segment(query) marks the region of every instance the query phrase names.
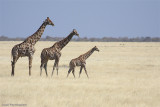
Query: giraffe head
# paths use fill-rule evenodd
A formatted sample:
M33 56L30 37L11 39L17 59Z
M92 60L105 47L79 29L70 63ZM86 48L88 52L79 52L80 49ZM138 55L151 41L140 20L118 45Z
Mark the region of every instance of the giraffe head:
M44 22L48 25L50 25L54 26L54 24L49 18L48 16L47 18Z
M79 35L76 29L73 29L72 33L74 34L72 35L75 35L79 37Z
M99 53L99 49L95 46L93 49L94 51L98 51Z

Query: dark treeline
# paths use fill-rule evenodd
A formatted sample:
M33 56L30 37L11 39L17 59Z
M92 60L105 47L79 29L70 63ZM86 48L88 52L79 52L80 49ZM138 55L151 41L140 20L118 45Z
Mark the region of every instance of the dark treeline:
M135 37L131 38L125 37L117 37L119 38L111 37L95 38L90 38L84 37L82 38L73 38L72 41L84 41L99 42L160 42L160 37ZM9 38L5 36L0 36L0 41L22 41L26 38L17 38L19 37L15 38ZM56 37L46 36L46 38L41 38L40 41L58 41L63 39L63 37Z

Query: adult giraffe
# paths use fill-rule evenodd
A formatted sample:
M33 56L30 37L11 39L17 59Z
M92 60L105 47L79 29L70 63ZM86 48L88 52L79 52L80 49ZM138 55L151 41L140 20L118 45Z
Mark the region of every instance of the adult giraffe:
M52 76L55 68L56 66L57 72L57 76L58 74L58 65L61 54L61 53L60 51L67 45L74 35L79 36L79 35L75 29L73 29L73 30L67 37L60 41L55 43L54 45L48 48L44 48L41 53L41 58L40 73L41 76L42 72L42 68L44 67L46 74L46 76L48 76L47 71L47 64L48 60L55 60L55 62L53 67Z
M23 57L27 56L29 59L29 76L31 76L31 73L32 61L35 50L34 46L36 43L41 37L44 31L46 26L49 25L55 26L54 25L53 23L49 18L48 16L47 18L42 24L38 30L32 35L27 38L21 43L16 45L12 48L11 54L11 58L12 62L11 60L12 69L11 76L14 76L14 72L15 66L16 63L19 58L19 57ZM13 56L13 60L12 58Z

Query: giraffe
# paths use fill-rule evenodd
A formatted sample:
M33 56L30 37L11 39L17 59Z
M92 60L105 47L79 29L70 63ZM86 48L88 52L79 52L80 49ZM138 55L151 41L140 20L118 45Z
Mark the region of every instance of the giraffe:
M86 60L94 51L98 51L99 53L99 50L96 46L94 47L84 54L81 55L77 58L71 60L69 66L70 67L68 71L67 77L68 77L70 72L72 71L74 77L75 79L75 74L74 73L76 65L77 66L81 66L79 74L79 78L83 68L84 68L86 74L89 79L88 73L87 75L86 64Z
M78 32L74 29L73 30L67 37L62 40L57 42L52 46L48 48L44 48L41 53L41 58L40 73L40 77L42 73L42 68L44 68L46 73L46 76L48 76L47 71L47 66L48 60L55 60L52 72L52 75L50 76L53 76L53 72L54 72L56 66L57 74L58 76L58 66L61 55L61 52L60 51L67 45L74 35L78 36L79 38L79 36Z
M27 56L29 59L29 76L31 76L31 72L32 62L33 56L35 52L35 50L34 46L36 43L41 37L44 31L46 26L49 25L55 26L54 25L53 23L49 18L48 16L47 18L42 24L38 30L33 34L27 38L21 43L16 45L12 48L11 55L11 61L12 69L11 76L14 76L14 72L15 66L16 63L19 58L19 57L23 57Z

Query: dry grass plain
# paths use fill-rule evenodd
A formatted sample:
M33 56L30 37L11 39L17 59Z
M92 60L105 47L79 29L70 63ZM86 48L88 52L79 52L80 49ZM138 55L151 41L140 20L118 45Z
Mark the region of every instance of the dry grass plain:
M36 45L36 51L34 55L32 70L32 75L33 76L29 77L28 72L28 57L20 58L16 64L15 74L14 78L10 76L11 72L11 54L11 50L14 45L21 42L8 41L4 42L0 42L0 106L5 106L2 104L27 104L27 107L160 107L160 43L133 43L111 42L71 42L62 50L62 54L59 65L59 75L57 76L55 71L53 78L50 77L54 61L49 61L48 66L48 71L49 77L46 77L43 69L42 76L40 78L40 54L43 48L49 47L55 42L38 42ZM71 59L77 57L81 54L87 51L95 45L100 49L100 52L94 52L87 60L87 68L90 79L87 78L84 71L82 71L81 78L78 78L79 68L76 68L75 74L76 78L74 79L72 74L69 75L69 78L66 78L67 73L68 69L68 65Z

